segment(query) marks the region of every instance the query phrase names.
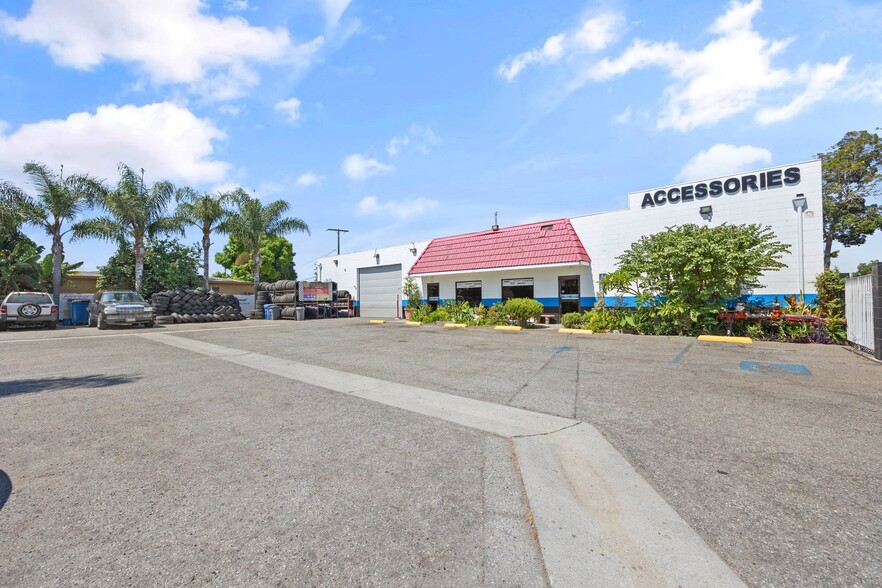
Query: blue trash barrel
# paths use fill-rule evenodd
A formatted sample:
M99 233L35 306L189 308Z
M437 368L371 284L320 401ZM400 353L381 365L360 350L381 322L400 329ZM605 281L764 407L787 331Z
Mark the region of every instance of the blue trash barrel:
M272 304L264 305L264 312L266 320L279 320L281 317L281 308L277 305Z
M70 303L71 311L71 322L75 325L88 325L89 314L88 309L89 301L73 301Z

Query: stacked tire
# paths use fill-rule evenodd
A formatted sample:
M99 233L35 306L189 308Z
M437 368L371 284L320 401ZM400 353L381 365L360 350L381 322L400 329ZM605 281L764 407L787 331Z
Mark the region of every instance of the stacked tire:
M215 322L241 320L245 318L242 314L238 299L231 295L222 295L217 292L200 287L195 289L185 289L179 288L155 293L151 299L157 322L161 324Z
M273 283L267 283L263 282L259 284L259 288L255 300L255 305L250 315L250 318L259 320L265 318L265 311L264 306L272 302L272 289Z

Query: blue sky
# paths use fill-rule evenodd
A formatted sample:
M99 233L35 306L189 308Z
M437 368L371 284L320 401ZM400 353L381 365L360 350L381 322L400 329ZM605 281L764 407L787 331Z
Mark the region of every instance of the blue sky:
M849 130L874 129L882 124L882 3L809 0L798 2L553 2L446 2L315 0L160 0L6 1L0 14L0 177L24 185L20 166L31 159L115 181L118 161L145 170L147 182L163 179L211 192L239 185L267 200L286 199L313 234L292 236L300 276L311 276L314 259L335 249L336 237L325 228L344 227L343 251L354 251L488 228L497 210L502 226L626 207L627 192L684 180L809 159L830 147ZM67 258L91 270L104 263L114 246L94 240L67 245ZM864 247L843 249L837 264L846 272L862 261L882 258L882 235L876 234ZM218 235L214 251L226 241Z

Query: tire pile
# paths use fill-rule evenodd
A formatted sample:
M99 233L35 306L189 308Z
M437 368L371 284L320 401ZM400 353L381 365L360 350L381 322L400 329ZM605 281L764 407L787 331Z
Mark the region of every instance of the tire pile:
M244 319L238 299L232 295L222 295L214 291L200 287L195 289L186 289L178 288L153 294L151 301L156 317L156 322L161 324L178 323L195 323L240 320Z
M259 285L254 308L250 314L250 318L255 319L265 319L265 311L264 306L268 304L280 302L287 303L297 303L297 296L298 282L293 280L280 280L275 282L261 282ZM296 312L294 307L282 307L282 316L291 318L295 317Z

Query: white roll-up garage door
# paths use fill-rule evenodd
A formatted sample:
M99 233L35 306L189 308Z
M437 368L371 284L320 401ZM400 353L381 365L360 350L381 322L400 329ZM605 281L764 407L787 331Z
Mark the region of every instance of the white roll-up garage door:
M400 264L394 265L365 268L358 269L358 286L359 312L361 317L394 318L398 316L398 308L400 303L402 279Z

